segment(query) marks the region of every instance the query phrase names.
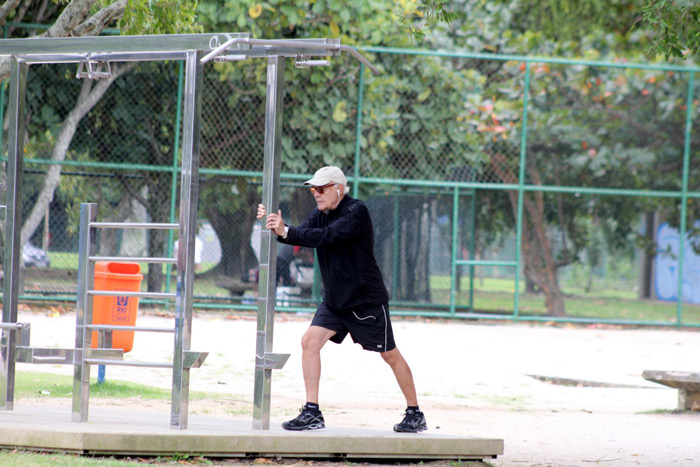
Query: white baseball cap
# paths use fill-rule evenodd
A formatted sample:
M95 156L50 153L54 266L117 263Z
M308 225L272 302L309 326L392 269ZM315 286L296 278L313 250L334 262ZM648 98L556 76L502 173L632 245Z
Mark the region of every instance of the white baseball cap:
M341 169L334 166L326 166L316 171L312 179L306 181L303 185L312 186L324 186L333 183L344 185L347 185L347 180Z

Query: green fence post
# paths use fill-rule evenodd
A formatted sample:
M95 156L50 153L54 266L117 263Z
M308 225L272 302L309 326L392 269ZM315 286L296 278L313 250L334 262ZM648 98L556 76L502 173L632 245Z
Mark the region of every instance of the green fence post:
M683 279L684 253L687 224L688 181L689 175L690 144L691 142L690 137L692 126L692 117L694 86L694 72L689 73L687 100L686 105L686 118L683 163L681 199L680 228L678 264L677 313L677 325L682 326Z
M471 236L469 246L470 261L475 259L475 250L476 244L475 240L476 232L476 190L472 190L471 201L470 224L471 222ZM474 313L474 287L475 267L472 263L469 267L470 272L469 277L469 311Z
M393 199L393 226L394 238L392 244L392 276L391 299L396 300L396 291L398 283L399 271L399 256L400 252L399 243L400 238L399 231L400 224L399 219L399 196L394 192Z
M528 98L530 82L530 64L529 60L526 64L523 89L523 105L521 135L520 160L519 168L518 191L517 213L516 224L516 241L515 262L516 262L514 278L514 303L513 318L517 322L519 314L519 291L521 263L522 233L523 199L524 193L526 159L528 104Z
M455 184L453 194L452 232L451 270L450 310L450 314L456 314L457 269L457 256L459 243L458 240L459 206L459 186Z

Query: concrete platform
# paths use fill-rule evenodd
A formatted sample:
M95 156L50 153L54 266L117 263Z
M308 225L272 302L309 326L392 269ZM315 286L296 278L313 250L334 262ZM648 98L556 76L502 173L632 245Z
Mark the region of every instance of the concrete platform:
M91 407L89 423L72 423L70 409L51 407L16 407L10 411L0 411L0 447L72 452L81 454L154 456L181 454L209 457L257 457L407 460L472 460L493 458L504 453L504 440L422 433L416 434L399 434L392 431L340 428L331 427L313 432L289 432L275 426L268 430L252 430L252 420L236 420L190 415L188 430L169 429L169 414Z

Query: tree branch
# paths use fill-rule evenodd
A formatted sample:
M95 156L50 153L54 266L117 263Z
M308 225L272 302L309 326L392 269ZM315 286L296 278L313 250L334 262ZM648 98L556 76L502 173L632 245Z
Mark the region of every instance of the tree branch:
M75 36L95 36L100 34L108 24L122 17L124 13L127 4L127 0L119 0L114 3L104 8L103 8L90 18L75 28L71 35Z
M5 24L5 19L9 14L11 12L20 4L20 0L7 0L0 8L0 26Z
M117 179L122 187L128 192L129 196L123 198L131 199L135 200L148 210L150 205L149 200L142 196L131 184L128 179L121 174L117 174Z
M85 80L75 106L65 119L58 133L51 157L52 161L61 162L65 159L71 141L80 121L96 104L115 80L133 67L133 63L128 65L113 68L111 77L93 84L90 80ZM22 226L21 237L21 243L24 244L34 233L43 219L46 210L53 199L55 190L59 183L62 168L61 164L50 165L41 189L31 212Z
M89 12L90 9L98 0L72 0L61 13L53 25L43 34L38 37L64 37L69 36L74 29L78 26L83 19Z
M54 24L46 31L42 34L34 37L42 38L55 37L62 37L86 35L92 36L100 34L106 25L110 22L121 17L123 15L127 0L118 0L106 7L102 8L94 15L82 23L81 23L97 0L72 0L64 9ZM10 62L8 58L0 58L0 82L9 76L10 68Z

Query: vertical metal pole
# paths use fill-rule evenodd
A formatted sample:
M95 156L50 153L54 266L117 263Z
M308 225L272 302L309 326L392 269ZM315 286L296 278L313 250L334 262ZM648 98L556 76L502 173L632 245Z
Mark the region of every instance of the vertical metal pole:
M265 367L265 355L272 352L274 315L276 288L277 242L273 239L270 230L261 229L261 254L259 272L257 326L253 418L253 429L269 429L271 389L271 369ZM284 72L285 66L284 57L268 57L265 126L263 182L263 204L269 212L277 212L279 201L279 186L281 167L281 141L284 91Z
M184 352L190 350L191 339L195 241L197 220L199 170L200 155L201 101L203 74L203 67L199 60L197 51L186 51L183 132L183 145L180 200L179 242L177 262L178 270L176 290L172 396L171 413L171 429L187 429L188 418L189 382L190 369L184 367Z
M677 278L678 282L677 295L677 325L682 326L683 279L685 244L687 224L688 184L691 137L693 108L694 80L695 72L689 72L688 90L686 106L686 116L685 135L683 159L682 184L680 218L680 229L678 259L678 273Z
M521 136L521 142L519 166L518 195L516 225L516 245L515 258L516 264L514 278L514 305L513 318L517 321L519 313L519 294L521 263L522 233L524 190L527 147L527 129L530 77L531 69L529 60L526 64L523 91L523 106Z
M5 99L6 82L1 80L0 85L0 125L4 121ZM3 133L0 127L0 151L1 151L3 139ZM0 152L0 156L5 155Z
M0 84L0 126L4 123L5 96L6 85L6 81L3 80ZM3 27L3 38L8 38L8 26L6 23ZM1 126L0 129L0 149L2 148L3 134ZM0 156L4 155L0 151Z
M23 164L26 81L28 66L23 60L13 56L11 60L9 106L10 121L8 135L7 190L4 247L3 309L2 314L2 323L17 323L19 287L22 209ZM2 330L0 337L0 391L2 398L0 408L12 411L14 398L16 333L12 330Z
M363 95L364 97L364 77L365 65L361 63L360 66L359 76L360 76L358 88L358 102L356 122L356 133L355 152L353 173L354 177L353 184L353 197L358 198L360 179L360 170L361 144L360 144L362 133Z
M78 277L76 307L76 323L73 390L72 401L72 422L87 422L89 411L90 378L91 366L85 363L92 349L92 332L86 330L85 326L92 323L93 300L88 294L88 290L93 289L94 281L94 263L88 259L96 253L96 241L89 224L97 220L98 205L94 203L82 203L80 211L79 250L78 263Z

